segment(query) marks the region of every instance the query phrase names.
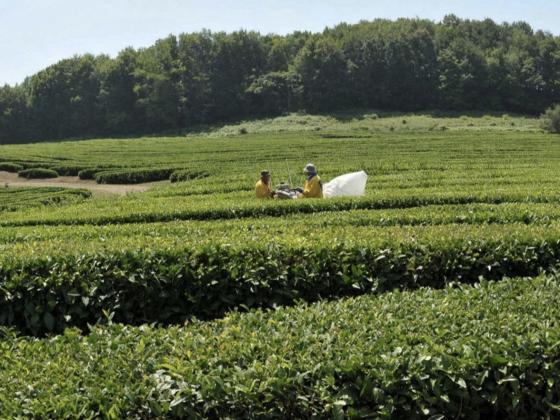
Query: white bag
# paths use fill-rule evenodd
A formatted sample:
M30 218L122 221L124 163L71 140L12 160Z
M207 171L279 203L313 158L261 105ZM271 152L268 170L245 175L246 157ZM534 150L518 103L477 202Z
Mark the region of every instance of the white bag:
M340 176L323 185L323 195L325 198L341 196L364 196L368 176L363 170L358 172L346 174Z

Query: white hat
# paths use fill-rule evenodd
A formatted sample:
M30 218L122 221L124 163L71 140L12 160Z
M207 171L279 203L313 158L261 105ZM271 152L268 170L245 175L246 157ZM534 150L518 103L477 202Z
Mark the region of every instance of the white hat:
M316 169L314 165L310 163L308 164L307 164L303 170L308 173L316 173Z

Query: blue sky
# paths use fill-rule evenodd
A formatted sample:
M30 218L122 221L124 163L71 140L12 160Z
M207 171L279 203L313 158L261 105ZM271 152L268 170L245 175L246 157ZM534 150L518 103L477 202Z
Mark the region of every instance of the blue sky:
M21 83L25 78L62 59L78 54L92 53L97 54L104 53L114 57L127 46L148 47L157 40L171 34L197 32L204 28L214 31L256 30L264 34L273 33L284 35L299 30L318 32L342 22L351 23L379 18L395 19L405 17L427 19L438 22L447 14L454 14L461 18L481 20L489 17L498 23L520 21L528 22L534 30L541 29L560 36L560 1L556 0L369 0L275 0L205 0L197 2L186 0L0 0L0 85Z

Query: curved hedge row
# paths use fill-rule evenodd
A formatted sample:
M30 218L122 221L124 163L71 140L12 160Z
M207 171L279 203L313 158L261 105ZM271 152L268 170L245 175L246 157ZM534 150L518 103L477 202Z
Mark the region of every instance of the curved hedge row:
M33 208L64 202L65 203L77 203L83 201L83 199L91 197L91 191L84 189L76 189L57 187L19 187L13 188L8 188L0 189L0 211L4 210L15 211L24 209L28 211Z
M85 169L84 166L62 165L58 165L60 166L56 166L49 168L55 171L61 176L78 176L80 172L81 171Z
M23 170L23 166L19 164L8 162L0 162L0 171L4 171L14 173L16 173L22 170Z
M205 178L210 176L210 172L201 170L185 169L187 170L174 171L169 178L172 183L178 182L182 182L197 179Z
M0 325L12 325L26 333L39 334L51 331L61 331L68 326L85 327L105 317L103 312L114 313L114 321L136 324L146 322L178 323L192 316L207 318L219 317L234 307L265 307L291 304L298 299L312 301L317 299L424 287L442 287L450 282L475 283L481 278L499 279L505 276L533 276L547 270L555 270L560 264L560 223L548 226L517 226L517 231L511 226L442 226L412 229L396 228L370 231L366 228L342 228L313 235L313 229L288 235L274 242L274 233L260 235L258 230L226 235L218 230L212 235L203 231L189 243L182 237L168 239L167 234L125 237L113 240L102 238L92 242L91 251L80 237L75 241L46 239L31 245L26 241L1 246L0 275L3 293L0 297Z
M15 336L9 331L1 331L0 350L0 417L149 419L172 418L329 418L432 419L455 418L481 419L496 418L557 418L560 413L560 323L553 321L560 318L560 278L542 278L480 283L477 287L449 288L437 291L426 289L411 293L393 293L271 311L245 314L231 313L223 320L207 323L194 320L185 326L164 329L145 326L138 328L127 326L93 327L89 336L68 329L64 335L43 340Z
M140 169L118 170L108 170L95 173L94 178L99 184L134 184L167 180L176 169Z
M89 169L84 169L78 172L78 177L83 180L94 180L95 178L95 174L103 170L96 168L87 168Z
M172 200L165 197L152 197L148 194L133 195L116 200L98 201L64 208L55 214L39 211L23 215L14 215L0 220L0 226L62 225L79 225L92 224L96 225L126 223L141 223L180 220L206 220L229 219L271 216L280 217L295 214L357 210L402 209L432 205L452 205L486 203L490 204L507 203L555 203L560 199L560 195L555 187L553 191L534 190L531 185L525 189L506 191L502 189L492 190L469 189L433 192L421 189L404 192L396 191L387 192L383 195L371 195L363 197L340 197L325 199L289 200L257 200L252 191L193 196L175 196Z
M50 169L40 168L30 168L32 169L27 169L19 171L18 174L19 177L30 179L39 179L52 178L56 178L60 175L55 171Z

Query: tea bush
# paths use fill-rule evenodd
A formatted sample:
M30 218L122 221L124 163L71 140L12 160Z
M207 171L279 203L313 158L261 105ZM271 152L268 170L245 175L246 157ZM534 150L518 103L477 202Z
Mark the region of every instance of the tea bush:
M166 180L168 179L175 169L163 168L165 169L139 169L119 170L117 171L113 170L103 171L95 173L94 178L99 184L134 184Z
M22 170L18 172L18 176L23 178L32 179L57 178L59 176L57 172L53 170L49 169L41 168L33 168Z
M83 180L94 180L95 178L95 174L99 172L103 171L103 169L95 168L87 168L89 169L84 169L78 172L78 177Z
M185 169L187 170L176 171L171 174L170 179L171 183L187 181L195 179L205 178L211 175L208 171L199 170Z
M331 221L329 229L318 229L324 222L306 225L305 220L274 223L259 221L222 223L210 222L152 225L94 227L21 230L15 235L6 232L1 246L0 276L5 294L0 301L0 324L15 326L23 332L34 334L63 330L66 326L85 326L103 319L105 311L114 314L114 321L135 324L142 322L178 323L191 317L216 318L235 307L266 307L291 304L296 300L307 300L428 287L440 288L451 282L476 283L480 278L499 279L505 276L533 276L543 272L554 272L560 263L560 222L534 219L535 225L519 224L450 224L438 226L407 226L385 226L375 227L359 222L355 224L348 218Z
M465 120L388 116L369 122L362 118L328 121L324 117L290 116L301 131L261 134L256 124L243 122L250 133L236 137L238 126L225 127L219 137L87 141L2 147L2 157L25 167L87 167L79 173L134 182L168 172L187 181L125 197L83 201L83 195L48 208L39 203L41 192L0 190L0 204L10 204L0 216L0 324L43 339L16 336L12 330L0 328L0 418L341 418L345 417L403 418L554 418L558 416L557 329L558 277L512 280L506 277L557 273L560 266L560 144L547 135L535 133L534 120L512 117L519 132L512 132L509 118L478 120L469 114L476 126L461 133ZM362 169L370 176L365 196L317 200L256 200L253 190L262 169L271 169L273 186L292 178L295 186L306 182L301 169L308 162L316 163L323 181ZM447 131L425 131L432 125L446 124ZM343 130L329 131L330 124L346 125Z
M59 176L78 176L80 172L81 171L85 169L83 166L71 166L59 165L61 166L56 166L49 168L57 172Z
M4 418L102 418L125 419L170 418L359 418L408 419L437 418L557 418L560 404L560 372L558 367L559 317L560 280L555 276L481 283L477 286L366 296L334 302L242 314L233 312L224 319L209 323L192 320L183 327L158 328L154 326L133 327L116 324L104 327L94 325L88 335L69 329L62 335L41 340L17 336L7 329L0 332L0 416Z
M7 162L0 162L0 171L4 171L14 173L16 173L22 170L23 170L23 166L15 163Z
M0 211L5 210L11 211L22 210L29 211L33 208L60 203L68 204L81 202L86 198L91 197L91 191L83 189L76 189L52 187L18 187L14 188L8 188L0 189Z

